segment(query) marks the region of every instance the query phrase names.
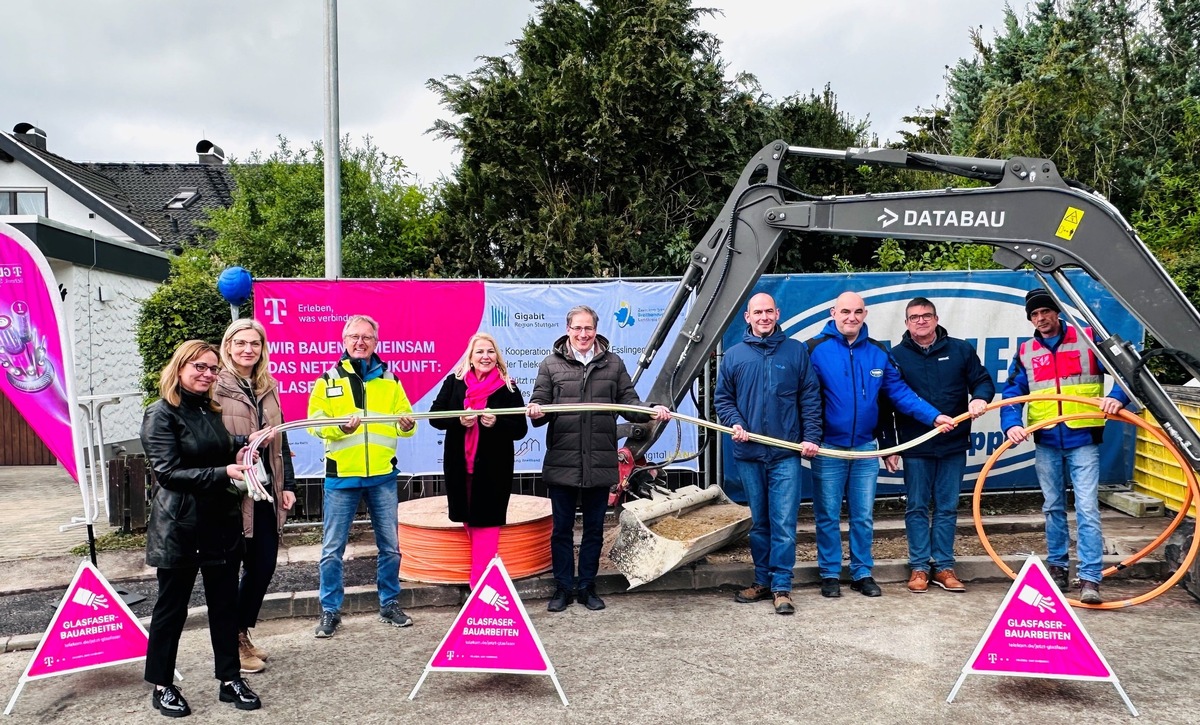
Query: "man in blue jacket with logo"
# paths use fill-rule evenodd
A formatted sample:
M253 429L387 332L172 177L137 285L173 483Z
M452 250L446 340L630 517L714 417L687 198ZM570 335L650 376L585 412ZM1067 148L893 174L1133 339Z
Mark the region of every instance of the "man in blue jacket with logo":
M831 307L831 318L821 333L806 343L821 386L824 418L823 449L857 452L877 452L876 429L880 417L879 396L884 395L897 410L929 426L953 425L953 418L943 414L917 395L904 381L886 346L870 338L865 321L867 311L863 298L854 292L843 292ZM843 498L849 502L849 536L852 589L872 598L883 594L873 577L873 510L879 464L877 458L839 459L821 455L813 460L814 512L821 594L826 597L839 597L842 560L840 517Z
M931 582L949 592L965 592L965 587L954 571L954 541L957 525L957 511L972 429L969 422L903 452L903 476L907 492L905 523L911 572L907 588L914 593L926 593ZM973 419L982 415L995 393L995 384L969 342L951 337L939 323L935 305L925 297L916 297L907 304L905 314L906 333L891 352L907 384L924 399L953 417L969 411ZM929 431L928 427L908 416L896 412L893 427L886 417L882 422L880 443L884 448L914 440ZM887 469L894 473L901 461L901 454L884 458Z
M734 455L738 472L746 493L753 521L749 538L755 573L754 584L734 595L736 601L745 603L772 598L776 613L793 614L795 610L791 598L801 471L800 456L811 458L817 453L821 438L820 388L805 345L786 336L778 326L779 312L771 295L760 293L751 297L744 315L748 326L742 342L726 351L720 370L714 401L720 421L733 429ZM749 432L802 444L800 452L749 441Z

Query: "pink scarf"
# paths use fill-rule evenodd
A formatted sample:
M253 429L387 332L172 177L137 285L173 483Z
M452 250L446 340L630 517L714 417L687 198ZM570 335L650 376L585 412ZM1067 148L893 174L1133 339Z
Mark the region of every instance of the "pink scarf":
M478 410L486 408L488 397L505 384L498 369L494 367L482 380L478 379L473 370L468 370L463 377L466 388L464 403L464 410ZM466 429L464 440L464 449L467 473L473 475L475 457L477 452L480 432L480 424L477 419L476 424Z

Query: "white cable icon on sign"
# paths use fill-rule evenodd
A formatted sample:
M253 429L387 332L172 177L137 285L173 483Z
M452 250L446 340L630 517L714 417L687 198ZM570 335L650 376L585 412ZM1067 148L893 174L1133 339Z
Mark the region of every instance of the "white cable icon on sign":
M94 610L101 608L107 609L109 605L107 598L102 594L95 593L85 588L80 587L76 592L72 598L72 602L78 604L85 606L89 606Z
M1052 598L1041 594L1035 589L1028 585L1024 585L1018 595L1018 599L1025 603L1038 608L1040 612L1044 613L1048 612L1052 613L1056 613L1056 604Z
M485 585L480 594L480 599L487 604L491 605L498 611L502 609L507 612L509 609L507 597L499 595L499 592L489 585Z

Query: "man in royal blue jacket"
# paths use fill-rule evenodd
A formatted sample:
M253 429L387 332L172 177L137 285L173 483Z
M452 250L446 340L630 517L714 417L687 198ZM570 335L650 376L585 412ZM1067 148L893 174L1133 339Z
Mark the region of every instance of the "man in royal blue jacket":
M821 333L806 343L821 386L824 420L823 449L856 452L877 452L876 431L880 413L879 396L884 394L895 409L929 426L942 425L953 426L953 418L943 414L917 395L903 380L886 346L870 338L865 322L867 311L861 295L846 291L836 299L831 309L831 318ZM826 597L839 597L842 560L840 515L843 498L849 502L849 534L852 589L872 598L883 594L872 576L873 510L879 463L876 457L845 459L820 456L813 460L814 494L814 513L821 594Z
M965 592L965 587L954 572L954 541L957 525L957 511L972 427L969 421L950 432L942 434L903 452L903 476L907 492L905 523L911 572L907 588L914 593L925 593L931 582L949 592ZM939 323L935 305L925 297L916 297L907 304L905 314L906 333L891 353L906 381L922 398L953 417L969 411L973 419L982 415L995 393L995 385L971 343L950 336ZM882 421L880 442L884 448L913 440L928 432L928 427L908 416L896 412L894 429L887 418ZM885 465L891 473L898 469L901 455L885 457Z
M720 370L714 401L720 421L733 429L735 466L747 495L753 521L749 537L755 573L754 584L734 595L737 602L750 602L772 598L777 614L792 614L795 610L791 598L801 471L800 456L811 458L817 453L821 438L820 389L805 345L786 336L778 326L779 312L772 297L761 292L750 299L744 316L748 325L742 342L726 351ZM749 441L749 432L802 444L800 452Z

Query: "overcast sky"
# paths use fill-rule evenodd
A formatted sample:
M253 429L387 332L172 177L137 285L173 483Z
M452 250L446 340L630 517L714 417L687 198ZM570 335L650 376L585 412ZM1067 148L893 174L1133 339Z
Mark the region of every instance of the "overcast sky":
M28 121L47 132L49 150L76 161L194 162L196 143L203 138L222 146L228 156L243 159L256 149L271 152L280 133L300 145L323 138L323 0L208 0L198 3L151 0L40 0L3 3L4 34L0 49L0 129ZM929 107L944 90L944 67L972 54L967 30L981 25L988 39L1003 22L1003 0L701 0L698 6L720 8L724 12L702 23L721 40L729 75L745 70L758 76L766 92L778 98L832 84L842 109L861 119L869 114L873 131L883 139L896 138L902 117L918 106ZM344 0L339 5L341 131L357 140L369 133L384 151L401 157L426 183L449 173L457 156L452 144L424 133L437 118L448 116L424 83L449 74L467 74L479 65L478 56L507 54L536 8L529 0Z

